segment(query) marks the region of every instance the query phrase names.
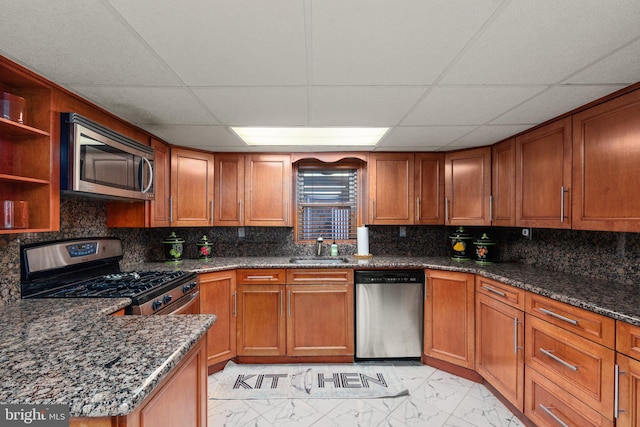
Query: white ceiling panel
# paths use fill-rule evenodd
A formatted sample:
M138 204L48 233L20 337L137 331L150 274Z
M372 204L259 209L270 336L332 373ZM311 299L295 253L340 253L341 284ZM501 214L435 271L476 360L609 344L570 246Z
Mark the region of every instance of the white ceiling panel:
M312 33L313 83L324 85L429 85L437 78L501 2L496 0L439 1L406 0L400 3L381 0L360 0L354 1L325 0L312 3Z
M602 97L624 87L615 85L597 86L580 86L564 85L552 87L525 103L506 113L492 122L494 124L526 124L535 125L546 121L585 104L591 101Z
M486 125L478 128L454 142L447 146L444 150L451 150L472 147L476 147L493 144L523 131L533 126L525 125Z
M159 125L143 125L142 128L158 136L171 144L213 151L246 151L246 145L232 132L223 126L185 125L175 125L171 126Z
M219 124L211 114L204 108L187 88L112 87L96 86L71 86L75 91L108 110L137 124L205 124L210 125Z
M226 125L239 126L303 126L308 124L308 92L306 86L290 87L201 87L192 88L194 92L211 111Z
M75 1L67 0L56 1L39 0L25 2L9 1L1 3L3 21L0 27L0 50L10 57L60 84L112 84L135 85L175 85L179 83L171 71L152 53L145 49L138 39L128 31L128 27L98 0Z
M628 85L640 81L640 39L633 42L574 75L566 80L566 83L577 84L598 84L607 83Z
M513 0L509 5L463 55L441 81L445 84L551 84L556 83L636 38L640 35L640 2L633 0L604 1L600 0Z
M249 0L197 0L175 1L159 3L155 0L108 0L122 15L157 53L165 60L187 85L205 86L210 85L299 85L307 83L307 78L303 2L296 0L263 1Z
M424 92L425 87L345 86L334 87L316 86L312 88L311 103L311 125L318 126L368 126L375 127L396 125L415 104Z
M502 114L517 105L525 101L546 88L538 86L479 86L477 87L437 87L432 90L403 121L402 125L481 125Z
M437 151L475 129L477 126L401 126L393 129L393 131L388 133L378 145L382 150L392 151L400 147L412 147L416 151Z

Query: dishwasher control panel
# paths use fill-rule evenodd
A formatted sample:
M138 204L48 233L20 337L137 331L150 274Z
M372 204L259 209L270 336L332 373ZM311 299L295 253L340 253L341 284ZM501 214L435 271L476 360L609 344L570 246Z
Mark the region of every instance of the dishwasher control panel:
M354 278L356 283L425 283L425 274L423 270L356 270L354 273Z

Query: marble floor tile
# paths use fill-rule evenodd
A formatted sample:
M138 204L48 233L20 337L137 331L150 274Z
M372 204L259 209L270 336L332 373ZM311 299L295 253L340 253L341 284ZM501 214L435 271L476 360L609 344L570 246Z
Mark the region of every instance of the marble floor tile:
M349 427L353 426L404 427L442 427L523 427L522 423L496 398L484 386L419 363L403 363L395 367L410 395L391 398L369 399L282 399L260 400L209 400L208 427L237 427L241 426L264 427L279 426L312 427ZM217 382L220 372L207 377L210 389Z

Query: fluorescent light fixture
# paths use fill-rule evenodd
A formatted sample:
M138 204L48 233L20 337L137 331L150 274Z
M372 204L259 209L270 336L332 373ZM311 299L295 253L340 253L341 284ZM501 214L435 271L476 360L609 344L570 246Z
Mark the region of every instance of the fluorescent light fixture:
M297 146L301 145L310 146L375 146L388 130L388 128L340 127L323 127L319 128L303 127L290 127L286 128L276 127L230 127L247 145L272 146Z

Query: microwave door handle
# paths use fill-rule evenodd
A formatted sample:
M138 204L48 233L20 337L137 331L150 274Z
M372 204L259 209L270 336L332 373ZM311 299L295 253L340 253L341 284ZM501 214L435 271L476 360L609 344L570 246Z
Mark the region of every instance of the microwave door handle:
M142 193L147 193L150 189L153 183L153 168L151 162L145 157L141 157L142 159L147 165L149 169L149 182L147 186L147 187L142 190Z

